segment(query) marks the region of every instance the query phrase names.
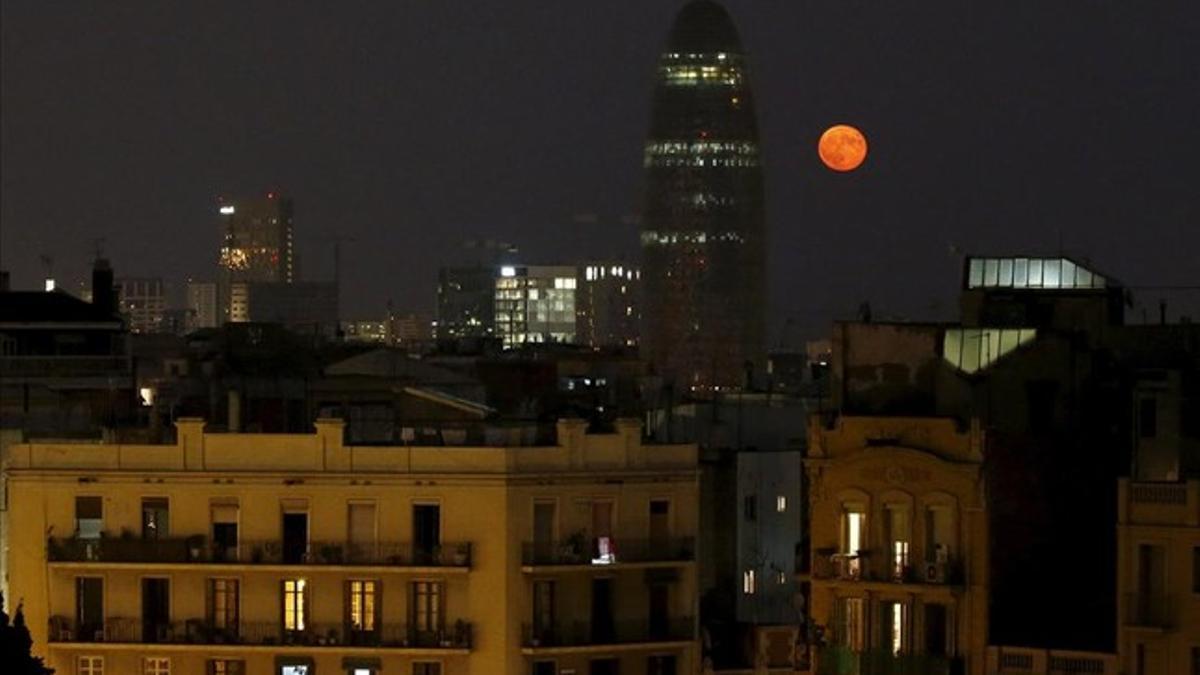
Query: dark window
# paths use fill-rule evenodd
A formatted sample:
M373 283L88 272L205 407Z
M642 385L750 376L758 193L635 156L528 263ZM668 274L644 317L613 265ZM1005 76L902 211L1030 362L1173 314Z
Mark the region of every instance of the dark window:
M413 521L414 551L418 564L430 564L435 561L440 545L440 507L435 504L418 504L413 506Z
M99 577L77 577L76 582L76 614L77 632L76 639L89 642L103 639L103 579Z
M648 620L651 639L664 639L668 637L669 629L669 586L665 584L654 584L649 587L649 607Z
M1153 397L1141 398L1139 402L1138 427L1139 438L1154 438L1157 434L1157 399Z
M1191 675L1200 675L1200 647L1191 647Z
M602 659L595 659L590 662L590 667L589 671L590 675L618 675L618 663L617 659L611 658L606 658Z
M748 521L752 521L756 520L756 495L749 495L744 498L743 503L744 519Z
M286 512L283 516L283 563L288 564L299 564L306 561L308 554L308 514L304 512Z
M412 675L441 675L442 671L441 664L434 662L416 662L412 664Z
M549 642L553 638L555 595L555 582L547 580L534 581L533 601L534 605L533 626L534 636L545 642Z
M676 657L673 655L654 655L647 658L647 675L676 675Z
M537 661L533 663L532 675L557 675L556 663L553 661Z
M615 628L612 607L612 580L607 578L592 579L591 631L593 642L597 644L606 644L612 642L615 634Z
M947 656L947 606L938 604L926 604L924 607L925 611L924 632L924 653L935 656Z
M142 583L142 633L143 641L149 643L166 642L171 639L170 631L171 627L169 609L169 580L164 578L143 578Z

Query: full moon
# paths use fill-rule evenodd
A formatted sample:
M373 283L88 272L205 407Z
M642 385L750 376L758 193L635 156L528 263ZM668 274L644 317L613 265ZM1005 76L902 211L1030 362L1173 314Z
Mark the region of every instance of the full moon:
M865 159L867 154L867 142L863 134L853 126L845 125L835 125L826 130L821 136L818 145L818 154L823 163L830 169L840 172L849 172L859 167Z

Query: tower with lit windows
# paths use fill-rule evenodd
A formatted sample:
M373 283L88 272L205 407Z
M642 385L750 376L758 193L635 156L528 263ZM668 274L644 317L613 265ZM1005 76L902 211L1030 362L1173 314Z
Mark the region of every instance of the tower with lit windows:
M700 392L742 387L749 364L760 365L764 347L765 301L765 244L763 176L754 103L747 72L747 59L732 20L722 6L709 0L693 0L678 13L659 61L649 134L645 147L646 191L641 238L643 257L643 350L658 372L673 382L676 391Z
M264 196L235 200L219 199L218 203L220 246L218 265L218 300L222 322L236 319L239 289L244 296L246 283L275 283L292 284L296 276L293 236L293 204L291 199L275 192L268 192Z

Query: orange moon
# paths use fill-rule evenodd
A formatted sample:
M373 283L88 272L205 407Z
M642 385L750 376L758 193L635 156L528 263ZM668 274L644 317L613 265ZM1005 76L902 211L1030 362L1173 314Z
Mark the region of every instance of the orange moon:
M866 158L868 146L865 136L855 127L847 125L835 125L826 130L821 136L818 145L818 154L823 163L830 169L840 172L847 172L852 171L860 166Z

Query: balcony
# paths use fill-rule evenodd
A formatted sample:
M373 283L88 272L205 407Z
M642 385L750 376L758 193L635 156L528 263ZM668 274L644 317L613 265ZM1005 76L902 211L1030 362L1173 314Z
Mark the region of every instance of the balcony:
M827 548L815 551L812 573L813 579L825 581L853 581L956 586L964 584L963 568L959 559L951 557L942 560L907 564L893 560L882 560L866 551L859 551L855 554L831 553Z
M1162 630L1173 628L1174 610L1174 597L1167 595L1156 595L1137 593L1127 593L1124 598L1125 616L1125 626L1133 628L1148 628Z
M381 542L369 545L352 544L342 541L314 541L299 547L285 546L282 540L244 540L234 547L211 542L202 536L146 540L130 538L70 539L49 539L47 543L47 560L51 563L215 564L246 565L349 566L471 568L471 543L447 543L433 547L418 547L411 543Z
M895 654L887 649L874 649L863 651L855 651L843 646L831 646L820 649L817 675L958 675L965 672L964 663L962 658L921 654Z
M1193 527L1200 526L1200 479L1174 483L1166 482L1132 482L1127 479L1120 479L1120 521L1122 525L1159 525Z
M0 358L0 374L8 378L50 378L73 377L91 377L129 374L131 367L129 357L117 355L68 355L46 356L25 356L7 355Z
M523 625L522 646L526 650L566 649L597 646L633 646L674 642L686 642L694 640L694 620L689 617L679 617L659 622L643 621L623 621L600 626L586 621L556 622L546 626Z
M527 568L551 566L599 566L636 564L641 565L688 562L695 559L694 537L649 539L615 538L598 538L588 539L579 537L562 541L540 542L524 542L522 548L522 565Z
M1002 646L988 646L986 652L985 674L994 675L1117 675L1117 655L1092 652L1064 651Z
M423 631L404 624L378 624L376 630L360 632L343 623L309 623L304 631L285 631L279 622L241 622L233 626L217 627L203 620L152 624L145 624L137 618L110 617L100 625L81 625L64 617L51 617L49 628L49 642L56 644L103 644L124 645L135 644L227 646L239 648L249 646L265 646L356 649L360 648L379 649L470 650L472 645L472 625L462 621L455 622L453 626L436 630Z

